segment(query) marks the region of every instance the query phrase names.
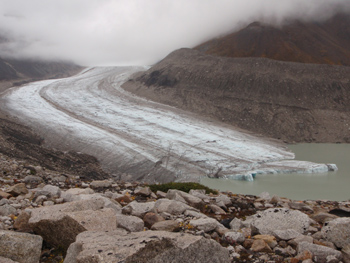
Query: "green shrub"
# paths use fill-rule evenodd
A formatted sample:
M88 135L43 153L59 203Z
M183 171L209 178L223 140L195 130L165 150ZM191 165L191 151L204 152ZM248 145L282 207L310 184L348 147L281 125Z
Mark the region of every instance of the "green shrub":
M175 189L180 190L187 193L192 189L205 189L206 193L207 194L211 193L215 194L219 193L217 191L209 188L201 184L197 183L187 182L183 183L179 182L170 182L172 183L161 184L157 184L149 185L150 188L154 193L158 191L158 190L161 191L166 192L170 189Z

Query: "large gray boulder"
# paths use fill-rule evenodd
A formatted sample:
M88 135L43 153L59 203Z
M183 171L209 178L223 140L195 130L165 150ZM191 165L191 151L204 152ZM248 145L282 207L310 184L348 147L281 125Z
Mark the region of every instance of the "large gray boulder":
M71 198L72 201L81 201L85 200L86 201L90 201L94 202L97 200L102 201L103 203L103 207L106 208L111 208L115 210L117 214L118 213L122 213L122 206L116 201L103 196L102 195L97 193L92 193L94 194L84 194L72 195Z
M178 215L183 213L187 210L193 210L194 208L182 202L174 200L164 199L160 199L156 201L154 206L154 210L159 213L159 214L164 212L168 213L172 215Z
M28 222L29 227L37 234L43 237L45 241L54 246L58 247L60 246L67 249L69 245L75 241L75 237L80 233L87 230L95 230L108 231L116 229L117 225L116 220L115 211L111 209L101 209L104 204L102 200L96 200L92 201L80 201L67 203L60 205L50 206L34 209L31 212L31 217Z
M136 216L142 218L147 213L153 211L154 205L155 207L155 203L153 200L152 202L140 203L136 201L130 202L127 206L123 207L122 212L124 214Z
M185 192L178 190L173 189L169 189L167 193L166 198L173 200L179 201L187 204L193 207L197 208L201 208L204 204L203 200L201 198L197 197Z
M3 257L8 258L14 261L21 263L39 263L40 258L43 239L39 236L26 233L21 233L12 231L0 230L0 256Z
M117 227L122 228L130 232L136 232L143 231L144 229L144 221L138 217L129 215L118 214L116 215L117 221Z
M202 218L198 219L190 220L189 224L199 230L203 230L205 232L209 232L214 230L218 227L223 227L224 229L224 226L219 223L216 219L212 218Z
M346 245L350 245L350 218L338 218L331 221L325 223L321 231L322 234L325 239L335 244L337 247L342 248L346 246Z
M161 263L165 262L170 263L201 263L205 262L218 263L230 262L229 251L216 242L205 238L201 236L196 236L185 234L160 231L152 231L128 233L118 230L110 232L85 232L78 235L75 242L69 247L64 263L78 263L89 262L100 263L104 262L115 263L120 262L131 263Z
M248 218L253 231L262 234L273 235L275 230L285 230L292 229L301 234L307 231L310 225L310 221L309 216L297 210L292 210L284 208L272 208L258 213Z
M59 187L51 185L45 185L43 188L39 189L35 192L35 197L37 197L43 195L49 198L59 198L61 194L61 191Z
M1 206L0 207L0 216L8 216L12 214L17 214L17 209L12 206L13 205L6 204Z
M327 257L329 256L333 256L339 261L343 259L342 253L340 251L324 246L314 244L306 242L302 242L298 244L297 250L299 254L303 253L305 251L309 251L312 253L314 262L321 263L327 263Z

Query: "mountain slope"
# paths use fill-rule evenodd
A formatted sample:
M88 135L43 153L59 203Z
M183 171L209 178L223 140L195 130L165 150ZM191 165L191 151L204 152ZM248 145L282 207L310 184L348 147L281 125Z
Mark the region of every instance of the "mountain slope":
M0 58L0 81L9 80L13 80L27 78L32 78L34 79L60 77L67 76L73 71L81 70L81 67L71 63L57 62L46 62L40 61L24 60L4 59Z
M319 65L276 61L264 58L228 58L206 55L199 51L188 49L182 49L174 52L145 72L135 76L124 85L125 89L150 99L206 115L225 122L257 133L291 142L350 142L350 68L342 66Z
M338 14L328 20L323 22L308 22L294 21L280 28L257 22L251 24L239 31L220 38L214 39L200 45L195 48L209 54L230 57L264 57L277 60L307 63L342 65L350 66L350 14Z

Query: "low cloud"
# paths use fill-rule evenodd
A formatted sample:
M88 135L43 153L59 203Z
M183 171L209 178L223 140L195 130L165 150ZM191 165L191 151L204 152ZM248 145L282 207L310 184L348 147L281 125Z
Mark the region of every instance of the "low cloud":
M204 41L237 29L248 23L258 20L272 23L281 24L285 21L296 18L306 20L320 20L328 18L335 13L341 11L350 12L350 0L190 0L81 0L0 0L0 56L4 57L65 60L71 60L77 63L88 66L101 65L142 65L155 63L173 50L183 47L192 47Z

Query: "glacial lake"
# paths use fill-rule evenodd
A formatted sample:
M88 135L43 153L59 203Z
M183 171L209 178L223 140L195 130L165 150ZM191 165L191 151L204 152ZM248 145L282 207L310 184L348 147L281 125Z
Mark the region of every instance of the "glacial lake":
M276 195L289 198L295 200L326 200L341 201L350 200L350 144L306 144L297 144L288 146L291 151L295 153L296 159L321 163L335 163L338 167L339 171L326 173L312 174L277 174L257 175L255 181L251 182L225 179L218 179L202 178L201 183L211 188L223 191L230 191L237 194L245 194L258 195L264 192L269 192L271 196Z

